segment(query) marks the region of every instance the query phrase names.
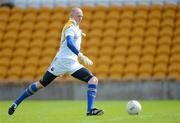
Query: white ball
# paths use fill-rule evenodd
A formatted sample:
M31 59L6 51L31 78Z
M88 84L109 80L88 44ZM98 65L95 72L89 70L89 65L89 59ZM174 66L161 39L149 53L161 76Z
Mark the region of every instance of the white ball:
M133 115L138 115L140 113L141 109L141 105L138 101L134 100L132 100L128 102L127 105L127 110L128 114Z

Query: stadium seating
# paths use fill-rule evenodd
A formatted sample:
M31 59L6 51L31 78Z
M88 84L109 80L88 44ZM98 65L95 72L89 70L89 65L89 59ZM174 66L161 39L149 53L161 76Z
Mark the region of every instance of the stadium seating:
M160 4L148 6L144 5L136 6L129 5L120 7L114 6L107 7L103 6L89 7L91 6L83 6L84 14L84 19L80 26L87 35L87 37L83 38L82 51L94 61L94 66L87 67L90 69L100 78L140 79L163 79L174 78L180 81L180 10L178 6L174 4L158 5ZM6 7L1 7L0 10L0 63L0 80L34 80L41 76L50 64L59 48L60 40L60 35L63 25L66 21L69 8L59 7L52 8L44 7L38 9L31 7L23 9L21 8L15 7L11 9Z

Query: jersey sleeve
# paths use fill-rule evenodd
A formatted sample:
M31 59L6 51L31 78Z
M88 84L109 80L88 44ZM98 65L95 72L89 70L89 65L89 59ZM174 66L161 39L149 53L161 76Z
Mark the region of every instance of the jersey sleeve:
M64 34L65 32L65 37L70 36L74 37L74 31L72 27L70 26L65 30Z
M71 26L69 27L65 30L65 37L67 41L67 46L74 54L78 55L79 51L76 46L74 42L74 31Z
M79 51L75 45L74 40L73 42L73 37L69 35L66 37L67 42L67 46L74 54L78 55L79 53Z

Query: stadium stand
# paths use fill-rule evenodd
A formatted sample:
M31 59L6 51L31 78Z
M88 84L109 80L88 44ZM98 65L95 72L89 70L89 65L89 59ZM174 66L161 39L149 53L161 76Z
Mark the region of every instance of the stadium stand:
M114 2L111 3L106 1L97 2L94 8L95 2L93 3L89 0L86 3L80 0L76 1L71 0L71 5L85 5L81 7L84 11L84 19L81 25L81 27L87 35L84 40L82 50L95 62L94 66L88 67L100 78L140 79L164 79L173 78L180 81L180 7L176 0L169 1L165 0L163 2L153 1L149 5L149 2L137 2L135 6L133 2L117 2L116 6L113 6ZM6 7L0 7L0 80L34 80L41 76L51 62L59 47L60 39L60 32L67 19L63 17L67 16L68 9L70 8L64 7L70 4L65 0L58 0L56 5L53 0L44 0L44 4L40 4L40 0L16 0L15 5L17 6L12 8Z

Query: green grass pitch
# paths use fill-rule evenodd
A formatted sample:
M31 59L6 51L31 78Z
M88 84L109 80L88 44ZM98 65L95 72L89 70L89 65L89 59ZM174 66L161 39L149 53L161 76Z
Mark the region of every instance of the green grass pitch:
M59 100L51 101L33 101L27 100L22 103L18 108L13 116L9 116L7 113L8 108L12 102L10 101L0 101L0 123L180 123L180 101L176 100L177 101L172 101L168 100L164 101L140 101L140 102L142 106L142 111L139 115L135 116L131 116L127 114L126 109L126 105L127 101L96 101L95 105L97 107L105 110L105 114L102 116L87 117L85 114L86 112L86 102L84 101L57 101Z

